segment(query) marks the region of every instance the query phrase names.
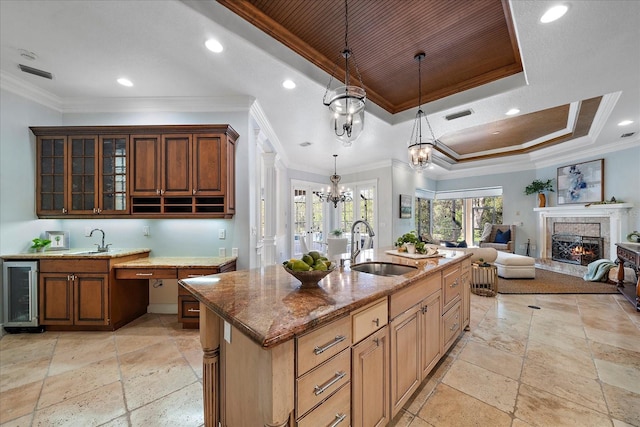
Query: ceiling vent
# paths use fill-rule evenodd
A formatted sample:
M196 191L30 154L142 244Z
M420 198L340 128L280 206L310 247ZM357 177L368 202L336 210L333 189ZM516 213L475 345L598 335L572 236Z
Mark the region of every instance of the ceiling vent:
M53 77L51 73L46 71L41 70L34 68L21 64L19 64L19 68L24 72L52 80Z
M629 132L631 133L626 133L621 135L621 138L624 138L633 136L636 132Z
M466 116L470 115L473 113L471 109L467 109L467 110L460 111L456 113L455 113L445 116L446 120L450 121L453 120Z

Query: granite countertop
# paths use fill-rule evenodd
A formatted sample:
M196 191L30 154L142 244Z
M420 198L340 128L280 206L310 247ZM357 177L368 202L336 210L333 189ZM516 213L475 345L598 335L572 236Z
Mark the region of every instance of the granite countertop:
M234 256L230 257L197 257L185 256L183 257L156 257L142 258L122 263L115 264L114 267L120 269L134 269L157 268L192 268L215 267L219 267L234 261L238 258Z
M362 262L370 260L417 266L416 270L401 276L381 276L353 271L348 267L339 267L319 282L319 286L314 288L301 288L298 280L278 265L181 280L178 282L192 293L203 304L264 348L273 347L292 338L296 335L337 318L351 311L392 293L430 274L441 270L451 263L472 256L455 250L440 250L444 257L418 260L386 254L384 249L362 251L357 261Z
M145 248L119 248L111 249L106 252L100 252L92 253L97 249L93 248L75 248L68 250L61 250L16 254L2 255L0 258L8 260L28 260L51 259L66 259L70 258L93 259L109 259L129 256L134 254L147 253L151 252L151 249ZM83 253L84 252L92 252L90 253Z

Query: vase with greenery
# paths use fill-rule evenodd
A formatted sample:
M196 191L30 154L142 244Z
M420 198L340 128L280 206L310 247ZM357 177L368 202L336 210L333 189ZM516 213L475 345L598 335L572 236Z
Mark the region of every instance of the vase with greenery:
M411 246L415 247L415 252L424 253L425 249L425 243L421 242L417 235L416 231L412 231L404 234L396 240L395 245L400 252L407 251Z
M524 194L529 195L534 194L538 194L539 202L539 207L546 207L546 197L544 193L547 191L554 192L553 188L553 184L551 179L544 181L537 179L532 182L532 183L525 187Z
M36 252L41 251L43 251L51 242L51 240L47 239L35 238L33 239L32 240L32 244L31 248L35 250Z
M335 229L331 231L331 233L334 237L339 238L342 236L343 232L341 229Z

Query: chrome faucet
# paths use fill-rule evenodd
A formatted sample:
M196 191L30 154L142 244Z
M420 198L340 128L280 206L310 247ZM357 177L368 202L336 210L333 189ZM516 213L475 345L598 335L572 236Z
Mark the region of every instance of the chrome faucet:
M92 236L94 231L98 231L102 233L102 237L101 244L96 244L94 245L98 246L97 251L100 252L107 252L109 249L110 244L105 245L105 234L103 230L99 229L93 229L90 233L89 237L91 237Z
M356 258L360 252L360 248L355 248L354 236L356 227L360 224L363 224L367 229L369 236L371 237L376 236L371 226L367 221L363 220L357 220L352 224L351 231L351 246L350 265L354 264ZM360 242L357 243L360 245Z

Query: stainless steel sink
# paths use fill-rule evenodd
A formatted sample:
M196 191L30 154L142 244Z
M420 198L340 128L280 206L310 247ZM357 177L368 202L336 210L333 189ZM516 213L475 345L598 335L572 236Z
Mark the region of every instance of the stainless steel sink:
M356 264L351 267L351 270L377 275L384 276L393 276L402 275L416 269L418 267L399 264L388 263L382 262L368 262L366 263Z

